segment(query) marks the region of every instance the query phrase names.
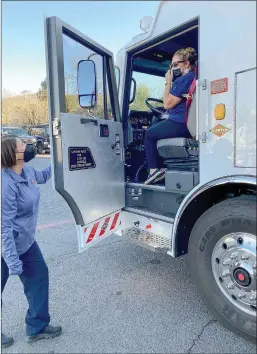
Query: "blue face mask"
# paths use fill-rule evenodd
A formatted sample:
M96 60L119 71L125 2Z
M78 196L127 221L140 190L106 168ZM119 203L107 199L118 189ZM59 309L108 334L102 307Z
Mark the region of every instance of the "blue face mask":
M22 152L18 152L21 153L25 156L24 157L23 159L16 159L19 160L24 160L25 163L31 161L34 157L35 159L35 155L36 155L34 150L32 151L24 151L24 153Z
M180 68L174 68L176 69L172 69L173 74L173 78L175 79L182 75L182 72Z

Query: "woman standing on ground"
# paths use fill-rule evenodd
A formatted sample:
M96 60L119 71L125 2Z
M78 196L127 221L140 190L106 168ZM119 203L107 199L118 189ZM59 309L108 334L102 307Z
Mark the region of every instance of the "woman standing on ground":
M33 342L39 339L56 337L61 334L62 330L60 326L54 327L50 325L49 304L49 284L48 269L38 245L35 239L36 228L38 215L40 192L38 185L46 183L51 178L51 165L42 171L37 171L31 166L27 166L26 163L35 157L33 152L26 151L26 146L20 139L13 137L3 137L1 144L2 191L2 247L1 270L1 291L2 293L8 279L9 275L18 275L24 287L24 292L28 301L29 307L25 318L26 328L27 342ZM1 336L2 348L6 348L13 344L14 339L3 334Z

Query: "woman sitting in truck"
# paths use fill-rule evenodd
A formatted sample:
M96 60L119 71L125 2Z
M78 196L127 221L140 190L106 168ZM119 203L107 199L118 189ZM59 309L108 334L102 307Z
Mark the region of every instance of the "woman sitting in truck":
M161 167L162 162L158 154L157 147L157 141L162 139L180 137L191 138L185 121L186 109L186 99L185 95L188 93L195 76L196 60L197 56L196 52L193 48L189 47L178 50L173 56L171 65L165 76L165 86L163 102L166 111L162 116L160 122L152 126L146 131L145 138L145 151L149 170L149 174L145 184L148 184L161 181L165 176L165 169Z

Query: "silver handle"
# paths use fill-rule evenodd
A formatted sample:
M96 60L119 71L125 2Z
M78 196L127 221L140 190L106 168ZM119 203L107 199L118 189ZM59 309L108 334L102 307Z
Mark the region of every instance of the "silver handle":
M199 140L200 136L199 138L199 96L200 98L199 92L200 88L200 84L199 80L196 80L196 92L195 90L196 98L196 140Z
M98 121L96 119L88 118L81 118L81 124L92 123L97 126L98 125Z

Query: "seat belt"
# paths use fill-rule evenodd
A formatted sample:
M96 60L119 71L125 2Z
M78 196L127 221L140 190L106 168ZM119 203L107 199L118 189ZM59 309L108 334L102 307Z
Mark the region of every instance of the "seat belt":
M196 87L196 76L195 76L189 90L188 94L182 96L186 97L186 109L185 122L187 126L188 120L188 116L189 110L193 97Z

